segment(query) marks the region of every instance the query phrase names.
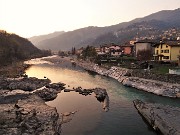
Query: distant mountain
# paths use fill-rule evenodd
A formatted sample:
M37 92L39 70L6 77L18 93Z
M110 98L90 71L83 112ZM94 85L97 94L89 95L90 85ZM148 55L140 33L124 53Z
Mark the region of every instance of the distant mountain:
M132 39L136 37L146 35L143 37L148 37L153 36L153 34L157 35L162 33L163 30L166 30L172 28L180 28L180 7L179 9L173 10L166 10L151 14L151 15L142 18L138 18L133 20L129 22L124 22L119 24L106 27L93 27L93 26L80 29L63 33L61 35L38 42L40 43L35 44L36 46L42 49L63 50L69 50L73 47L79 48L80 47L90 45L98 46L104 43L114 42L119 44L127 42Z
M156 13L154 13L143 18L138 18L132 21L138 22L145 21L149 21L154 20L161 21L172 24L180 26L179 21L180 23L180 8L173 10L166 10L160 11Z
M31 42L26 39L19 36L15 34L11 34L6 32L7 31L0 30L0 64L1 62L0 66L4 65L21 60L24 60L30 58L38 57L43 56L43 52L34 46Z
M42 49L60 50L66 50L71 49L74 45L74 47L78 47L90 44L90 43L94 40L100 35L104 34L104 33L108 32L107 29L106 29L102 27L86 27L88 28L84 28L69 32L64 33L54 38L49 39L41 41L37 46L38 47Z
M38 36L34 36L28 39L33 43L33 44L38 45L38 43L44 40L45 40L56 37L62 34L63 33L65 32L63 31L59 31L52 33Z

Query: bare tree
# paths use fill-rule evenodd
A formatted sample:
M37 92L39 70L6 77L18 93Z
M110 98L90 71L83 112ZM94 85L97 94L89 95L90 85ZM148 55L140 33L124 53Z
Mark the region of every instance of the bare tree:
M137 53L137 59L141 61L145 61L153 59L152 58L152 51L151 50L147 50L143 49L144 50L139 50Z
M180 68L180 55L178 55L178 65Z

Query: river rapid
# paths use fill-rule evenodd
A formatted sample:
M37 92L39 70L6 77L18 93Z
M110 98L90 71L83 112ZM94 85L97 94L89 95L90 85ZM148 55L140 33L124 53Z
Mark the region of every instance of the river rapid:
M149 93L132 88L126 87L121 84L117 81L111 78L103 76L90 72L86 71L80 67L75 65L70 62L69 58L63 58L55 56L49 58L47 63L47 58L43 59L36 59L26 62L33 64L31 67L26 70L26 74L30 77L36 77L41 79L46 77L50 79L54 83L58 82L62 82L66 84L66 88L71 89L76 88L80 86L84 89L85 88L94 88L98 87L106 89L109 97L109 111L107 112L103 111L102 103L96 99L94 94L85 96L73 91L69 92L63 92L59 93L57 98L52 101L46 102L49 106L56 107L59 114L66 112L76 112L73 117L71 121L62 125L62 135L156 135L157 133L150 127L146 123L139 114L135 108L132 101L138 99L149 102L154 103L159 103L167 105L176 106L180 107L180 100L157 96Z

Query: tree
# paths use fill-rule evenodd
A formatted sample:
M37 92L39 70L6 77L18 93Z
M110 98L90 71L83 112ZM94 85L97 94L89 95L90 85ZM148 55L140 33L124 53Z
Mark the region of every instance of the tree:
M75 55L76 54L76 50L75 47L72 47L72 52L71 50L72 55Z
M152 54L151 50L147 50L143 49L144 50L139 50L137 53L137 59L141 61L145 61L153 59L152 58Z
M178 65L180 68L180 55L178 55Z
M94 47L92 46L88 46L82 51L82 55L83 59L90 59L91 60L96 59L97 55L97 53Z
M11 63L27 59L38 57L46 56L51 54L51 52L50 50L44 51L42 51L35 47L31 42L26 39L19 36L15 34L10 34L5 31L0 30L0 64L1 62L0 66L3 65L11 64Z
M65 56L66 55L64 51L59 50L58 53L59 56Z

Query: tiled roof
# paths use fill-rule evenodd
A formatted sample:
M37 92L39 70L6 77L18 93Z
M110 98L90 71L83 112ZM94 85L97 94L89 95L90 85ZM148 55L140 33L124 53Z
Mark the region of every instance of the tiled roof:
M178 40L176 41L161 41L155 44L154 47L157 46L159 46L161 44L166 44L170 46L180 46L180 41Z
M154 44L159 42L156 40L141 40L136 42L133 44L140 43L151 43Z
M180 46L180 41L179 40L177 41L166 41L162 43L164 43L170 46Z

